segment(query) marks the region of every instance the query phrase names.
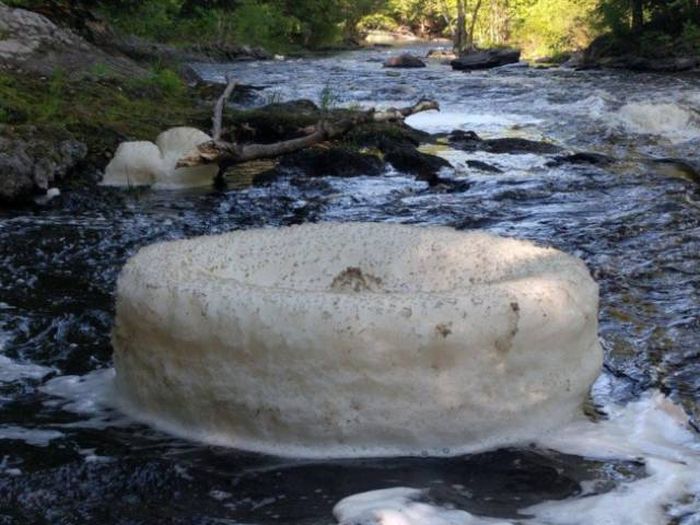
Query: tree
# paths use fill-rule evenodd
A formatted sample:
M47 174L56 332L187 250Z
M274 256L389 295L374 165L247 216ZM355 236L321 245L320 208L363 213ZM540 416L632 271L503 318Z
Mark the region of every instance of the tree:
M631 0L632 20L632 30L636 32L640 32L643 27L643 5L642 0Z

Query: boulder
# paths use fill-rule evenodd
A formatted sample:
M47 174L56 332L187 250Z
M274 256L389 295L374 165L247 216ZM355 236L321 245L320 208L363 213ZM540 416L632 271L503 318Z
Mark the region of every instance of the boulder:
M402 55L389 57L383 64L383 67L388 68L423 68L427 65L419 58L409 54L400 54Z
M30 200L32 196L46 193L52 186L71 172L87 154L87 149L86 145L72 138L52 139L30 134L23 137L0 137L0 202L6 204L18 204Z
M449 62L454 70L467 71L493 68L510 64L514 64L520 62L520 50L514 49L492 49L488 50L474 52L461 56Z
M406 145L389 147L384 150L384 160L389 163L397 170L404 173L416 175L417 180L425 180L429 182L437 180L435 177L440 170L444 168L452 168L451 164L443 158L438 156L424 153L420 151L413 146Z
M102 64L110 68L113 73L130 76L147 74L144 70L127 58L108 54L67 29L61 28L41 14L18 8L12 8L0 3L0 68L18 68L41 75L49 75L58 68L69 74L87 71L96 64Z
M280 162L280 168L291 170L298 170L311 177L321 177L325 176L340 177L373 176L380 175L384 170L384 163L374 155L366 154L343 147L335 147L329 148L317 147L302 150L284 157Z

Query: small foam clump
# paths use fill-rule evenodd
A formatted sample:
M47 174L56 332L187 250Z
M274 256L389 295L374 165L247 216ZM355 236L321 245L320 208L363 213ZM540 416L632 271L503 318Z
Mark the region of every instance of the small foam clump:
M157 138L155 143L147 141L124 142L120 144L113 158L106 168L102 184L109 186L151 186L155 189L176 189L211 185L219 169L213 165L200 166L185 168L176 168L177 161L200 144L212 140L207 134L194 128L184 127L176 127L161 133Z
M125 410L144 421L199 440L288 456L323 457L335 456L450 455L521 441L573 418L600 370L602 355L597 336L598 287L581 261L556 250L480 232L464 233L445 228L366 223L308 225L277 229L254 230L158 244L143 249L127 263L119 279L116 324L113 334L117 388Z

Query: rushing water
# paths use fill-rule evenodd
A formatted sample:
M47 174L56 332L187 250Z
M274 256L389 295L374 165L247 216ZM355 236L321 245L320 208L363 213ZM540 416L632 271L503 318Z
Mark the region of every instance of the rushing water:
M124 193L108 189L64 195L49 207L0 213L0 523L333 524L332 506L354 493L393 488L371 500L384 514L385 523L516 523L526 508L536 523L621 523L610 510L624 508L644 516L628 523L660 523L642 504L671 479L680 479L699 466L697 438L688 430L664 434L680 416L667 399L681 405L696 427L700 418L700 193L694 183L653 158L678 158L692 164L700 162L700 77L512 68L466 75L434 63L425 69L388 72L379 63L389 51L371 51L312 60L201 66L206 75L222 78L232 73L243 82L266 86L258 101L304 97L318 100L324 88L338 104L404 105L426 95L440 100L443 112L412 116L410 124L431 131L471 129L486 137L511 136L550 140L573 150L605 153L620 160L606 168L584 165L545 166L548 158L536 155L467 154L445 149L440 152L458 168L453 176L471 181L469 188L456 191L435 190L396 171L374 178L307 180L295 176L267 187L209 191ZM549 244L584 258L601 286L601 332L607 362L587 412L595 419L601 407L629 403L629 410L608 422L607 434L625 442L625 429L635 436L624 453L608 454L605 440L590 438L583 447L576 439L590 435L588 427L574 428L541 444L449 459L416 458L380 460L309 462L278 459L178 440L131 421L105 407L111 373L109 341L116 275L128 256L150 242L239 229L314 221L357 221L363 220L440 224L462 229L479 228ZM700 523L687 483L679 504L670 509L673 523ZM350 500L338 512L349 523L368 523L367 500ZM587 494L601 513L587 515L577 506L562 513L555 500L582 502ZM504 175L483 174L466 167L467 159L485 160L504 169ZM649 455L688 467L682 472L637 459ZM423 496L396 487L417 487ZM411 502L419 496L437 504ZM616 499L621 492L638 499Z

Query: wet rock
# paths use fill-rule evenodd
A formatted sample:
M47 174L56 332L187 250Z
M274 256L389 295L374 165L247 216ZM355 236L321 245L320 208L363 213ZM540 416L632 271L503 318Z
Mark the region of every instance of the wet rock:
M550 167L554 167L566 164L575 164L579 165L584 164L600 166L606 166L616 161L612 158L603 154L588 152L581 152L569 155L559 156L546 163L546 166Z
M402 55L390 57L383 63L383 67L388 68L423 68L427 65L419 58L409 54L402 54Z
M146 71L125 57L108 54L69 30L59 27L43 15L19 8L12 8L0 3L0 69L7 68L14 69L19 68L23 70L42 75L49 75L58 68L68 74L87 71L96 64L101 64L109 68L112 73L126 76L145 75Z
M82 143L71 138L55 141L38 138L28 138L4 137L0 136L0 203L9 204L17 204L27 201L35 194L44 193L57 181L65 177L87 154L87 147Z
M483 69L488 69L506 65L518 63L520 59L520 51L515 49L492 49L488 50L475 52L464 55L450 62L453 69L463 71L467 71Z
M307 177L338 177L347 178L361 176L376 176L382 174L384 170L384 163L377 156L358 152L344 147L333 147L329 148L315 147L299 151L282 157L277 167L254 177L253 181L254 185L265 185L288 173L301 173Z
M503 170L497 167L482 161L476 160L468 160L464 163L470 168L485 172L494 173L503 173Z
M433 59L437 59L443 61L449 61L457 59L458 57L452 50L444 49L430 49L426 55L427 58Z
M610 34L604 34L594 40L585 51L577 68L582 69L595 69L599 68L614 69L627 69L637 71L666 72L675 72L688 71L700 67L700 55L688 53L680 41L673 41L653 49L647 49L638 35L633 35L629 38L617 38Z
M305 128L316 124L321 118L321 111L312 101L303 99L286 102L270 104L253 110L237 112L227 118L225 125L229 128L224 130L224 138L239 143L253 142L258 143L271 143L307 135Z
M446 160L440 157L418 151L414 146L395 146L386 149L384 152L384 160L389 163L397 170L401 172L416 175L417 180L429 180L439 172L442 168L452 168L451 164Z
M689 162L684 160L671 158L660 158L651 160L652 167L654 167L664 175L674 177L680 177L700 185L700 166L692 164Z
M422 144L431 144L435 142L436 137L428 133L411 127L402 123L371 123L351 130L346 137L348 141L360 147L369 148L375 148L385 151L393 147L411 145L416 147Z
M449 135L448 139L451 145L456 148L465 151L483 151L498 154L525 154L529 153L538 154L551 154L560 152L562 148L554 144L541 141L535 141L519 138L481 139L477 134L472 131L454 131Z

